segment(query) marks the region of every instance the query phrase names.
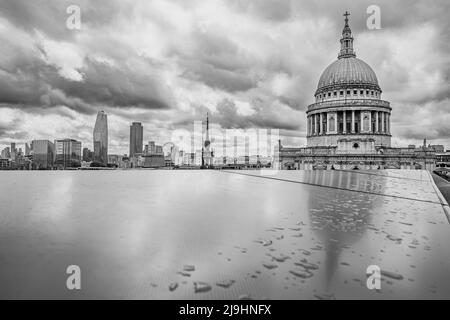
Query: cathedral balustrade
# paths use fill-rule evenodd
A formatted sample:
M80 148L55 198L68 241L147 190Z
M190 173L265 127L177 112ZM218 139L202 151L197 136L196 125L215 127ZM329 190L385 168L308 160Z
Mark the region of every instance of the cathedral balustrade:
M385 108L391 110L390 104L388 101L376 99L337 99L339 100L334 100L318 102L313 104L309 105L306 112L309 112L321 109L331 108L340 107L338 108L347 107L378 107Z

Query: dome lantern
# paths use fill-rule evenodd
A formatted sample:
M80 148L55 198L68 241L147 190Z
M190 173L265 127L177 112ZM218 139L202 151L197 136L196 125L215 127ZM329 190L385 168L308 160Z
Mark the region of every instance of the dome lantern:
M356 57L356 55L353 49L353 40L354 40L352 36L351 30L348 23L349 20L348 17L350 14L346 11L344 15L345 17L345 25L342 33L342 37L340 41L341 43L341 48L340 52L338 56L339 59L352 57Z

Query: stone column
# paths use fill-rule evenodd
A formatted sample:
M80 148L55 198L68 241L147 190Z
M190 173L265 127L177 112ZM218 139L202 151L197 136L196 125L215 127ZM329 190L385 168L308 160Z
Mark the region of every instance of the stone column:
M338 113L337 111L334 118L335 124L335 132L337 133L339 132L338 127Z
M375 116L375 120L376 124L375 125L375 130L376 132L374 133L379 133L379 113L380 112L376 111Z
M321 114L319 114L317 115L318 127L318 133L319 135L321 131L320 128L321 130L320 126Z
M316 131L316 116L314 113L312 116L312 122L313 126L312 131L312 135L315 135Z
M309 136L310 130L310 123L309 116L307 116L307 136Z
M383 133L384 135L385 131L385 113L383 112L381 112L381 124L382 128L381 129L381 133Z
M352 110L351 127L351 133L355 133L355 112L356 111Z
M323 134L323 113L320 113L319 120L320 124L319 125L319 134Z
M306 119L306 135L309 136L311 131L311 125L310 127L311 122L309 116L307 116Z
M388 113L386 113L387 119L386 123L387 127L387 130L386 130L389 135L390 133L390 114Z
M364 124L363 113L364 112L360 111L360 133L362 133L364 128Z
M369 132L372 133L372 114L370 111L369 116Z
M315 135L318 135L319 133L319 129L318 125L319 119L319 115L317 114L315 114Z
M330 123L329 120L329 116L327 112L326 115L327 119L327 123L326 132L329 133L330 131L329 127Z
M343 114L343 133L346 134L346 112L344 109Z

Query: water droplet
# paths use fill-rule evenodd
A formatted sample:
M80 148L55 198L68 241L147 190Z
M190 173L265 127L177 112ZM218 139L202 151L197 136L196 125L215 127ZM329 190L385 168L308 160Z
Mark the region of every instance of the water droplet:
M302 251L303 254L307 256L311 255L311 252L307 250L301 249L299 250Z
M271 240L259 239L257 240L254 241L254 242L262 244L264 246L269 246L273 243L272 242Z
M391 235L387 235L387 238L390 240L395 242L399 244L402 242L402 238L399 238Z
M235 280L226 280L218 282L217 281L216 285L223 288L228 288L234 284L235 282Z
M270 269L268 270L274 269L278 267L277 265L268 263L264 263L263 266L268 269Z
M306 259L303 259L299 262L298 262L293 263L297 266L303 267L304 269L311 270L315 270L319 269L318 265L317 265L313 263L309 263Z
M169 290L172 291L176 290L178 287L178 283L173 283L169 285Z
M333 295L335 294L315 294L314 297L320 300L336 300L335 296Z
M282 254L278 256L271 256L273 260L278 261L276 262L281 262L281 263L287 260L288 259L290 259L290 257Z
M205 282L194 282L194 289L195 293L204 293L209 291L213 288L207 283Z
M402 280L403 278L403 276L399 274L392 272L384 270L381 270L381 275L382 275L389 278L396 280Z
M183 267L183 271L190 272L195 271L195 266L191 265L184 265Z
M313 273L308 270L290 270L289 272L295 276L300 278L305 279L309 278L313 276Z

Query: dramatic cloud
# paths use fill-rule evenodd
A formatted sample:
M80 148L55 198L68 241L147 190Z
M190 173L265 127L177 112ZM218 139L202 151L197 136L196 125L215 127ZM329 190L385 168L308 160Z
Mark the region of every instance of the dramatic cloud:
M154 0L54 1L0 0L0 146L14 141L19 144L40 138L53 139L67 137L81 140L85 146L92 147L92 132L96 112L101 109L109 113L110 153L127 153L130 121L142 121L145 129L144 140L169 141L172 129L192 129L193 121L202 120L208 111L213 122L223 128L279 128L285 145L301 145L305 143L306 107L311 103L321 73L337 56L344 11L349 10L357 55L375 70L385 99L390 101L393 108L392 127L394 145L419 144L424 137L449 148L450 94L450 24L448 19L450 4L447 0L428 1L424 0L383 0L376 3L381 9L382 30L369 30L366 25L368 7L373 1L207 0ZM78 5L81 9L81 30L69 30L66 25L68 5Z

